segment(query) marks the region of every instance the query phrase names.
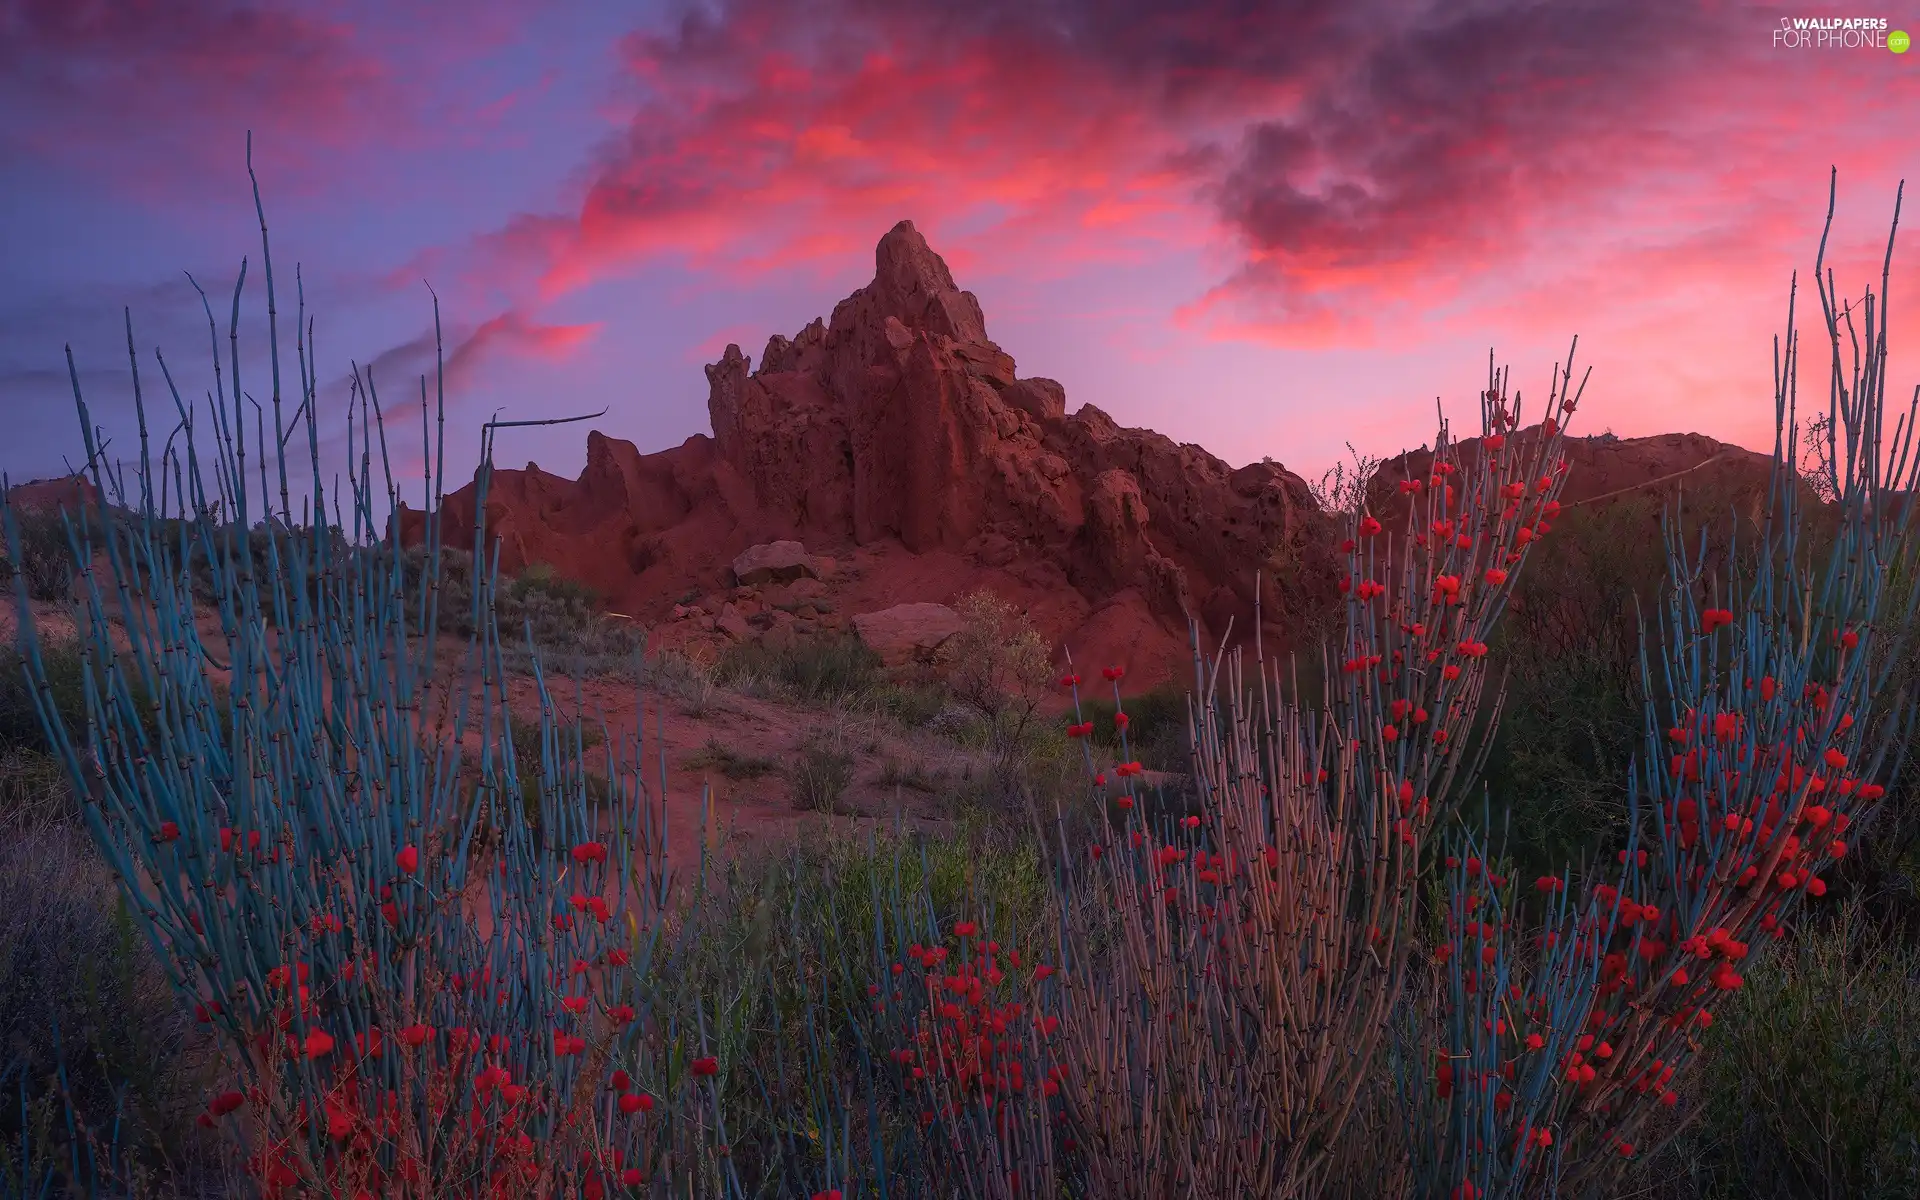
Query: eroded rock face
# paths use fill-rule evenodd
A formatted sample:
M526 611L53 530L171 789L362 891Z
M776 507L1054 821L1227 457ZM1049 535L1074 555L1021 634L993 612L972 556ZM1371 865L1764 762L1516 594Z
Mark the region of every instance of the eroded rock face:
M1286 554L1301 588L1332 591L1333 568L1306 483L1275 464L1233 469L1203 450L1145 430L1124 429L1091 404L1069 414L1064 387L1049 379L1017 377L1014 359L989 339L984 313L910 222L901 221L878 242L874 280L791 337L771 336L757 368L736 345L706 368L713 435L650 456L594 432L582 479L571 482L535 471L495 471L488 507L488 529L501 538L506 570L542 560L615 598L636 617L656 615L692 586L713 586L737 554L759 543L792 540L850 557L896 542L921 560L990 570L1013 586L1071 591L1073 602L1035 606L1046 634L1070 644L1083 623L1123 594L1145 606L1143 640L1183 657L1190 614L1213 636L1230 620L1250 634L1255 572ZM874 571L899 570L903 603L957 599L954 569L939 577L885 558ZM448 534L472 537L472 488L447 498ZM1286 643L1284 616L1269 593L1270 635ZM420 514L406 514L405 533L418 537Z
M1059 564L1072 584L1097 602L1129 587L1141 589L1156 615L1182 631L1189 612L1209 627L1229 614L1250 618L1254 572L1285 543L1303 540L1313 505L1303 480L1270 463L1235 471L1197 446L1182 446L1149 431L1124 429L1092 405L1068 416L1064 389L1052 379L1018 379L1013 359L989 340L977 299L956 287L947 266L908 221L881 239L873 282L837 306L829 323L808 325L795 339L773 338L756 373L734 347L709 372L716 443L750 482L758 504L794 530L817 529L862 543L893 537L912 551L960 550L1004 564L1041 558ZM808 434L839 443L840 454L799 444Z

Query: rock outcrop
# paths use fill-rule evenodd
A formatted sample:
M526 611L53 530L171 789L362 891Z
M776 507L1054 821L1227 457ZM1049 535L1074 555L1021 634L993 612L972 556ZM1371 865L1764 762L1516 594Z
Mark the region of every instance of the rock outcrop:
M629 443L590 433L587 469L572 482L536 470L495 470L485 516L508 572L540 560L594 587L633 616L656 619L687 591L727 585L733 557L755 544L792 539L860 561L895 545L919 564L909 571L898 553L867 566L894 576L889 601L947 603L965 586L990 585L1027 604L1050 637L1074 647L1105 628L1140 657L1185 658L1190 616L1210 638L1227 626L1249 633L1256 571L1284 558L1307 591L1332 588L1332 566L1307 484L1272 462L1235 469L1200 448L1119 424L1091 404L1068 413L1064 388L1052 379L1018 377L1014 359L989 339L982 309L910 222L901 221L877 245L875 279L791 337L771 336L756 368L734 344L706 369L713 434L646 456ZM446 499L446 532L455 545L471 539L475 511L471 485ZM1270 633L1285 643L1284 615L1269 604ZM422 514L405 513L403 537L421 536Z
M50 512L65 510L76 515L102 507L100 491L87 476L77 474L43 480L33 480L11 485L6 494L8 503L18 510Z
M1296 615L1333 596L1337 535L1300 478L1271 461L1233 468L1199 447L1119 424L1090 403L1071 411L1059 382L1018 376L1014 359L989 339L983 310L909 221L900 222L878 242L875 279L791 337L770 336L757 367L733 344L706 370L713 433L651 455L597 432L588 434L588 465L576 481L528 468L494 472L485 517L508 573L539 561L600 591L618 611L686 636L747 637L845 636L848 614L872 614L901 605L944 605L983 585L1022 605L1044 633L1082 662L1125 663L1134 680L1184 672L1191 617L1210 646L1231 626L1237 641L1251 634L1256 573L1264 577L1268 648L1292 645ZM1764 496L1767 459L1694 434L1632 440L1572 439L1570 504L1651 490L1662 495L1680 477L1690 490L1709 481ZM1370 490L1382 515L1393 508L1397 479L1427 472L1425 450L1384 463ZM445 499L446 533L452 545L470 544L476 514L471 485ZM423 514L402 513L402 536L420 537Z

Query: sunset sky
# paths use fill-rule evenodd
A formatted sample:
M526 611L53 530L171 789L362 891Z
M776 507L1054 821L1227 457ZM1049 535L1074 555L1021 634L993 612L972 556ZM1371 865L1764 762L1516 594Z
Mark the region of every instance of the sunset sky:
M292 394L295 263L316 325L326 421L337 428L350 362L372 363L388 404L412 400L431 359L431 284L441 299L452 366L449 465L470 473L481 420L610 409L598 427L654 451L708 429L703 364L737 341L756 361L769 333L792 334L872 276L874 243L897 219L911 218L983 304L989 332L1029 374L1060 379L1069 397L1242 463L1268 456L1313 477L1354 446L1384 455L1430 440L1436 396L1464 417L1493 348L1523 392L1541 394L1574 334L1592 371L1584 432L1696 431L1761 448L1771 446L1771 339L1783 326L1790 272L1811 268L1835 165L1841 203L1830 257L1845 293L1876 286L1898 180L1920 178L1920 51L1775 46L1782 16L1868 16L1920 34L1920 7L1850 11L1644 0L1337 0L1269 4L1230 0L758 0L706 4L365 0L0 0L0 467L18 481L82 459L63 349L70 342L94 417L122 450L135 444L123 308L130 308L148 398L164 398L156 346L190 401L212 387L207 317L186 273L207 290L223 352L240 258L252 256L242 306L243 388L266 401L265 299L243 147L249 129L271 229L287 391ZM1920 378L1920 197L1912 196L1894 264L1893 386L1903 398ZM500 459L574 475L585 460L582 428L516 432Z

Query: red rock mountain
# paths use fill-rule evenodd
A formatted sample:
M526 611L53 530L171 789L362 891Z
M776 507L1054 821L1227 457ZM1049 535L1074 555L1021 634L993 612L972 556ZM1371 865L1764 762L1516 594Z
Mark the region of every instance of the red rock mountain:
M537 469L494 471L485 524L500 541L504 572L541 562L596 589L619 612L653 625L696 614L684 606L705 595L703 630L744 636L749 615L788 620L795 599L731 593L745 609L722 612L735 556L757 544L791 538L834 564L820 586L806 580L827 629L846 628L846 617L910 602L948 603L982 585L1016 602L1079 663L1123 662L1148 679L1181 675L1189 660L1187 614L1209 639L1250 629L1256 571L1265 570L1269 645L1289 644L1289 616L1332 592L1331 530L1302 479L1270 461L1235 469L1206 451L1147 430L1122 428L1091 403L1069 412L1064 388L1050 379L1018 377L1014 360L989 338L981 308L909 221L901 221L878 242L875 279L791 337L771 336L756 368L735 344L706 369L712 432L655 454L591 431L583 474L571 481ZM1573 439L1570 500L1603 499L1617 489L1639 490L1705 466L1764 482L1768 459L1695 434L1633 440ZM471 484L444 499L449 544L471 543L476 493ZM1377 483L1422 466L1417 451L1384 464ZM421 537L423 514L402 511L402 538Z
M1028 608L1047 634L1076 652L1176 667L1187 657L1186 613L1197 617L1206 635L1250 627L1255 569L1279 556L1295 564L1289 586L1309 590L1316 563L1332 582L1309 489L1301 478L1270 462L1235 469L1203 450L1146 430L1124 429L1092 404L1068 413L1064 388L1050 379L1018 377L1014 359L989 339L979 301L957 287L946 265L909 221L902 221L877 246L875 279L793 337L771 336L756 368L736 345L706 369L713 433L651 455L594 431L588 435L588 464L577 481L537 469L494 471L486 526L501 539L503 571L542 561L600 591L615 609L643 620L657 620L691 592L724 589L731 558L753 544L791 538L852 568L840 582L850 611L908 601L948 602L975 586L989 586ZM445 499L446 533L456 546L471 538L475 492L470 484ZM405 513L403 537L420 537L421 513Z

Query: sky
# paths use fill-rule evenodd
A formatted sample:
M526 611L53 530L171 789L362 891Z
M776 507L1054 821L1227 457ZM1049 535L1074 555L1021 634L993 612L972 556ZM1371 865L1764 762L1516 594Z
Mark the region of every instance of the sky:
M1432 440L1436 402L1466 418L1493 351L1522 393L1540 397L1577 334L1579 366L1593 368L1580 418L1589 433L1697 432L1765 450L1772 446L1773 338L1783 330L1792 273L1809 282L1835 167L1840 202L1828 258L1844 296L1877 285L1898 183L1920 172L1920 50L1891 54L1886 32L1920 28L1920 6L1842 10L1669 0L922 0L744 0L709 3L360 0L0 0L0 469L16 480L57 474L84 460L66 352L112 457L136 447L127 321L157 439L176 420L161 360L186 404L207 405L244 258L239 364L243 393L266 406L272 393L260 228L247 171L248 135L269 229L286 410L297 404L296 278L314 334L327 454L340 456L351 370L368 367L395 424L396 477L417 488L419 377L433 368L436 295L448 365L448 476L471 474L483 420L607 411L593 426L653 452L708 430L703 365L734 341L756 360L770 333L792 334L872 277L874 244L898 219L911 218L984 306L989 334L1031 375L1061 380L1069 398L1242 464L1269 457L1312 479L1349 452L1388 455ZM1892 390L1903 399L1915 385L1920 278L1912 194L1892 284ZM497 459L575 475L585 461L582 426L504 433ZM1780 30L1805 16L1886 20L1867 45L1783 45ZM1817 299L1806 291L1799 311L1820 355Z

